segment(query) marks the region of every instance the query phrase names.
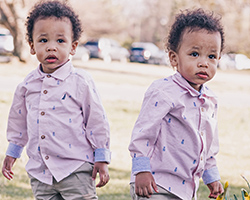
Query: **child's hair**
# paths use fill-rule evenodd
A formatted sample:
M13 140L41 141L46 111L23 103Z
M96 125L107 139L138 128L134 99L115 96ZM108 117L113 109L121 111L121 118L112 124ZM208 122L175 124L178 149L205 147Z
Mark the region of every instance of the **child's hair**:
M168 51L171 50L175 52L177 52L179 49L184 31L187 30L190 32L197 31L203 29L207 30L210 33L219 32L221 36L221 51L223 50L224 46L224 31L222 26L220 22L221 17L214 16L214 12L206 12L202 9L200 8L192 11L188 10L186 10L181 12L181 13L176 16L175 21L171 28L167 41L166 46Z
M30 12L27 18L26 25L27 30L27 34L26 34L28 42L33 42L32 33L33 35L33 30L35 22L39 19L45 19L51 17L55 17L59 19L61 19L65 17L69 19L71 21L72 27L73 37L73 41L77 41L80 37L82 32L82 28L81 23L78 17L73 10L73 9L66 4L59 1L53 1L49 0L51 1L45 1L41 3L41 2L36 4Z

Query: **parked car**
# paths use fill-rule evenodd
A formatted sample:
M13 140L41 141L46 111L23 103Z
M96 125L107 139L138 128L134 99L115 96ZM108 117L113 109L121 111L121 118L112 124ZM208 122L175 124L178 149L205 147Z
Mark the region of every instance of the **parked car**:
M5 55L12 54L14 49L13 37L8 29L4 28L1 28L0 31L0 55Z
M156 64L167 65L167 54L163 51L158 48L155 44L148 42L133 42L130 49L130 58L129 56L130 62L148 63L151 64Z
M77 47L75 55L72 56L72 60L81 60L83 62L87 62L89 60L90 56L90 51L82 44Z
M235 69L239 70L246 69L250 69L250 60L246 55L242 54L223 54L219 62L218 68L220 68L222 70Z
M95 41L89 41L84 44L85 48L87 48L89 50L90 54L90 58L99 58L99 53L98 40L93 40Z
M111 62L113 60L118 60L122 62L126 62L129 56L129 53L127 49L122 47L117 41L107 38L99 38L101 39L90 41L89 41L84 45L90 52L90 57L93 58L98 58L102 59L107 62Z

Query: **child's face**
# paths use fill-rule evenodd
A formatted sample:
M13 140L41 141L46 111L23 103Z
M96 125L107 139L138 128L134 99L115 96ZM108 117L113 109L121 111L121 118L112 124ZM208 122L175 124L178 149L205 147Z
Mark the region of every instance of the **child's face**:
M189 83L192 87L198 91L200 91L201 85L210 80L214 77L220 57L221 47L221 37L219 32L210 33L206 30L202 29L195 31L191 32L185 31L180 42L180 46L178 52L169 51L169 55L170 61L172 66L177 68L177 70Z
M78 44L78 40L73 42L72 24L68 18L58 19L54 17L49 18L41 19L35 22L33 32L33 42L30 42L30 50L31 54L35 55L36 53L37 58L41 64L42 68L45 73L52 73L64 64L69 58L69 54L74 55L76 48Z

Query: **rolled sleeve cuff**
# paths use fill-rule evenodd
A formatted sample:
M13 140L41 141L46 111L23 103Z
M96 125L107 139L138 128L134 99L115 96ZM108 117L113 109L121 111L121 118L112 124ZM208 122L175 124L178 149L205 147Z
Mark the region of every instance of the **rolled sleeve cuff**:
M23 147L20 146L12 143L9 143L8 150L7 148L6 155L10 156L14 158L20 158L21 156L22 150L23 152Z
M97 149L96 149L94 153L95 157L95 162L107 162L109 164L111 161L111 153L109 149L101 148Z
M148 157L136 157L132 159L132 174L135 175L139 173L140 172L144 172L146 171L151 172L150 161Z
M218 169L219 168L215 167L204 171L204 172L202 176L203 181L205 185L206 185L213 182L217 181L221 179L219 173Z

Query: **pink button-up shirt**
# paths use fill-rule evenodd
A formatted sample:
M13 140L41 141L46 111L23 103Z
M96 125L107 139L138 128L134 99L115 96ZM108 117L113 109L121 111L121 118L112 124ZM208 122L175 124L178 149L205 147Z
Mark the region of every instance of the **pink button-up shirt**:
M132 171L131 182L135 182L135 175L140 172L145 171L150 171L153 175L157 184L183 199L188 200L195 196L197 190L199 185L199 178L202 177L205 184L211 183L220 179L219 173L216 165L216 161L214 156L218 153L219 147L217 125L217 101L215 96L207 87L203 85L201 91L199 92L192 88L186 80L178 72L172 76L155 81L146 92L140 113L133 130L131 141L129 148L132 158Z
M16 158L20 157L22 150L25 145L29 159L26 168L28 173L42 182L48 184L52 184L54 176L58 182L69 175L82 165L85 161L93 163L97 161L101 161L110 162L109 139L109 124L92 78L83 69L75 69L69 60L66 64L51 74L42 73L39 67L28 75L21 84L19 84L16 90L12 106L10 110L7 132L7 137L9 142L9 146L6 154Z

